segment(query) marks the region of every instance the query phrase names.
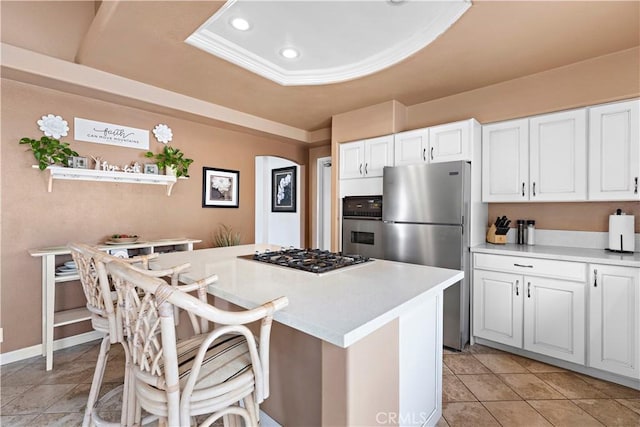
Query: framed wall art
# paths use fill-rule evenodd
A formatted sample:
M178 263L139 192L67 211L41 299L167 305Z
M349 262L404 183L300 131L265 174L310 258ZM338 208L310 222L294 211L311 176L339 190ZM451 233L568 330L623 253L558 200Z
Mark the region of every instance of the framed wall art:
M144 173L147 174L159 174L159 169L156 163L148 163L144 165Z
M203 167L202 208L220 207L227 208L239 208L239 171L212 168L208 167Z
M297 190L296 171L296 166L289 167L272 169L271 212L296 212L296 194Z

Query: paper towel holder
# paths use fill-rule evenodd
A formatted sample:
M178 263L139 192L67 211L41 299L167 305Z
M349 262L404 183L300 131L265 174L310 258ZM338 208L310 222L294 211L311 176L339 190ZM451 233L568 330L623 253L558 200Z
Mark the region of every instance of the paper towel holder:
M615 214L609 216L609 248L606 248L606 251L624 254L633 253L635 249L634 216L632 215L625 215L621 209L617 209Z

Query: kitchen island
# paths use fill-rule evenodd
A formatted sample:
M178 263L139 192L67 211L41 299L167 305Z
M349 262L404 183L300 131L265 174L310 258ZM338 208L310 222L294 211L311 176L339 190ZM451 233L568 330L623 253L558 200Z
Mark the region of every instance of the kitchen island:
M271 376L271 396L260 408L282 425L409 425L436 424L441 414L442 324L442 293L444 289L462 279L464 274L459 271L379 260L318 275L236 257L278 247L267 245L244 245L161 255L151 268L165 268L187 262L193 267L180 277L185 284L216 273L220 279L208 289L217 307L229 309L251 308L278 297L287 296L290 302L288 307L276 313L272 337Z

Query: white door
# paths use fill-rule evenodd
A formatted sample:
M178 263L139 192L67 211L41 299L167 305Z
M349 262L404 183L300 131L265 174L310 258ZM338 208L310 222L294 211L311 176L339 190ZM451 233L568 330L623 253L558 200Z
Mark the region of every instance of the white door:
M589 326L590 330L589 353L589 366L633 378L640 378L640 269L636 268L591 264L589 291Z
M517 347L522 347L523 291L523 276L519 275L479 270L474 270L473 283L473 332L474 336Z
M394 135L394 162L395 166L428 162L428 145L429 132L427 128L403 132Z
M360 178L360 177L364 176L364 171L365 141L356 141L347 143L340 144L340 157L339 161L340 165L340 179Z
M428 156L431 163L464 160L471 161L472 153L471 138L472 140L471 127L471 120L462 121L436 126L429 128L429 149Z
M386 166L394 166L394 158L393 135L389 135L366 140L365 145L364 177L381 177L383 174L383 168Z
M586 200L586 109L579 109L535 117L530 120L530 167L529 171L530 183L530 201L569 201Z
M331 179L332 163L330 157L324 157L317 160L317 208L316 235L317 248L325 250L331 250L331 244Z
M640 192L638 181L640 177L640 100L630 101L593 107L589 109L589 200L640 200Z
M482 202L506 202L529 201L529 128L527 119L522 119L485 125L482 130Z
M573 282L534 277L524 276L525 285L524 306L524 349L538 353L584 365L585 357L585 282Z

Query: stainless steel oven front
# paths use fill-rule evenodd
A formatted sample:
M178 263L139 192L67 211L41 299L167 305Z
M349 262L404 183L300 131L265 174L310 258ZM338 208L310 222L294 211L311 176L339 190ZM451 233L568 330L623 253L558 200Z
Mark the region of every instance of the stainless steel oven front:
M351 196L343 198L342 221L342 251L344 255L352 254L356 254L368 257L382 259L384 254L382 235L383 231L382 212L382 196Z

